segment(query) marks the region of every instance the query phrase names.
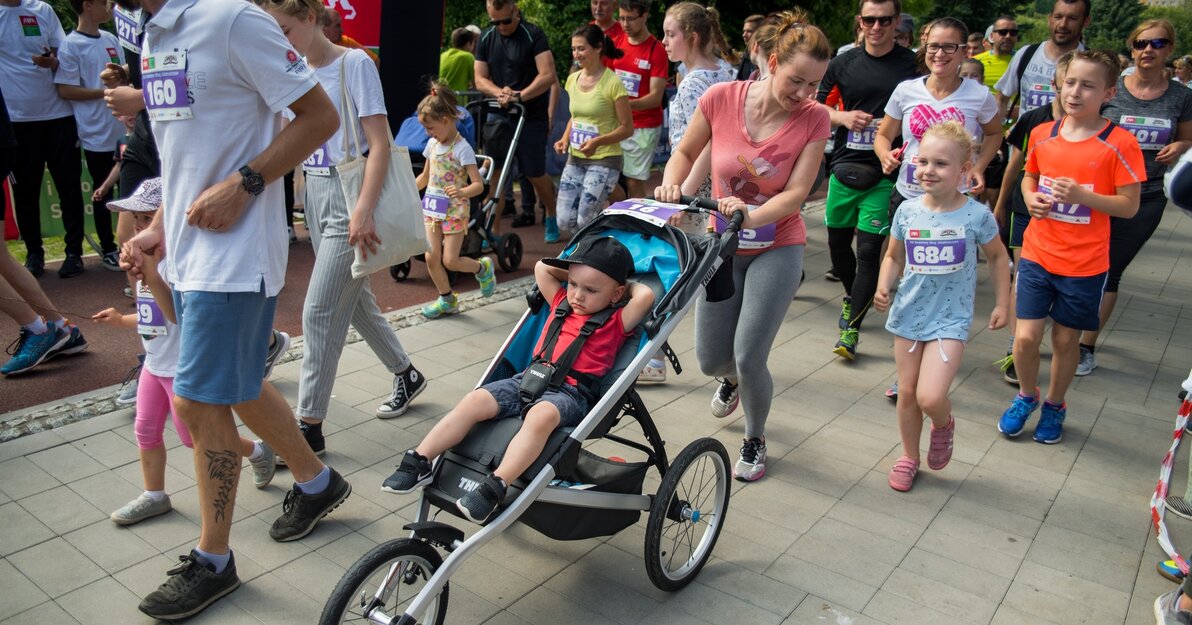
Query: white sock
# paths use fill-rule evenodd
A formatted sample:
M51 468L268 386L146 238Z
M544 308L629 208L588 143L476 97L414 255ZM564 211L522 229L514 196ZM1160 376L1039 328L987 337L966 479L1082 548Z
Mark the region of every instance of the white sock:
M45 321L41 316L37 316L33 322L22 326L22 328L31 333L37 335L43 334L49 329Z
M262 458L264 452L260 441L254 441L253 446L253 450L249 457L249 460L252 461L258 460Z
M64 330L67 329L68 321L64 318L61 318L52 324L59 328Z
M144 491L144 495L156 501L154 502L163 500L166 496L166 492L162 490L153 491L149 490Z

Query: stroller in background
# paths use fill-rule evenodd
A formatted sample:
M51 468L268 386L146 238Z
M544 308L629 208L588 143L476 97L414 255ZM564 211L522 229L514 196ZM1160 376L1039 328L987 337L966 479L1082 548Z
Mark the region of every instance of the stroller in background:
M351 622L386 624L444 623L449 594L449 579L468 557L517 520L555 540L575 540L612 535L636 523L647 510L645 565L649 578L660 590L678 591L694 579L709 558L723 526L729 500L731 477L728 453L718 440L708 437L693 441L669 462L662 437L634 386L638 372L663 344L710 283L731 288L731 272L719 271L736 251L742 214L735 215L723 233L690 237L666 222L678 210L717 215L714 202L684 198L687 206L636 200L615 203L577 232L561 256L566 258L585 237L613 236L627 246L636 261L633 280L649 285L657 295L652 311L622 347L610 372L591 389L595 398L583 421L573 428L558 428L549 438L539 459L517 480L510 484L506 501L492 518L469 538L456 526L432 520L431 507L460 517L455 500L474 488L500 463L508 443L521 427L519 418L488 421L475 426L463 442L436 460L432 481L422 490L415 522L404 526L412 535L379 544L350 567L329 598L319 621L321 625ZM552 311L536 288L528 295L529 307L490 364L479 383L510 377L529 365L534 347ZM645 454L643 462L601 457L582 448L584 441L601 439ZM613 431L628 416L639 424L646 443L622 437L628 427ZM646 474L652 466L662 475L658 492L642 494Z
M522 241L517 233L495 234L493 229L497 216L497 200L504 192L508 179L509 166L502 168L495 193L489 193L495 160L486 150L483 128L490 118L498 114L504 114L512 125L512 137L503 162L511 163L516 151L524 121L524 107L519 103L512 104L506 109L501 108L496 99L489 98L469 102L465 109L474 130L474 135L463 134L465 138L474 148L484 187L483 194L470 199L470 215L464 241L459 256L477 259L491 251L495 257L498 265L504 272L512 272L520 267L524 252ZM428 138L415 117L404 121L394 143L408 146L417 175L424 165L421 156ZM408 279L413 259L425 261L423 254L389 268L391 277L398 282ZM453 286L459 273L448 270L449 281ZM419 164L413 162L415 148L419 157Z

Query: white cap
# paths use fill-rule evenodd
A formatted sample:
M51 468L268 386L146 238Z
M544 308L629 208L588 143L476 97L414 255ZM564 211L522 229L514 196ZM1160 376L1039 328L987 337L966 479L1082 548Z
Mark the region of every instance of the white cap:
M481 29L477 25L473 24L469 24L464 28L478 36L480 36L482 33Z

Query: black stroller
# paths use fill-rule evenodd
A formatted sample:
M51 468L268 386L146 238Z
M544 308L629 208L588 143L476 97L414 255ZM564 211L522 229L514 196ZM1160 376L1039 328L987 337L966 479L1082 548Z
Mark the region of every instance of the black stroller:
M467 538L459 527L432 520L431 507L459 516L454 500L476 487L500 462L507 445L520 427L520 419L495 420L477 425L463 442L436 460L433 481L423 489L415 522L405 526L411 536L387 541L362 556L347 572L328 599L319 622L323 625L352 622L386 624L443 623L448 605L449 579L468 557L517 520L555 540L573 540L612 535L632 525L648 512L644 553L648 577L660 590L675 591L690 583L709 559L724 523L730 497L730 461L723 444L711 437L700 438L685 447L669 461L663 439L634 387L637 374L703 294L710 283L732 287L727 262L736 251L742 214L736 214L723 233L690 237L666 222L677 211L700 212L717 216L714 202L683 198L688 206L637 200L615 203L577 233L561 256L566 258L585 237L613 236L627 246L636 261L633 280L649 285L657 293L655 308L619 352L612 370L592 389L596 399L579 426L555 430L537 461L509 487L505 503L484 526ZM488 367L480 383L512 376L526 367L551 310L535 288L528 296L529 307ZM645 461L631 462L599 456L582 448L584 442L600 438L645 454ZM612 431L627 416L639 424L645 443L622 437L627 428ZM662 475L658 492L642 494L644 479L652 466Z
M504 192L509 178L508 173L517 148L524 122L524 107L519 103L513 103L503 110L494 98L471 101L465 106L475 121L477 133L475 145L477 160L485 187L485 193L472 199L467 232L460 251L461 257L478 258L487 253L492 252L499 267L506 272L512 272L520 267L524 251L522 241L517 233L495 234L493 229L497 216L497 200ZM511 138L504 160L506 166L502 168L495 193L489 194L491 178L495 163L494 158L488 154L483 129L486 122L497 121L498 115L510 125ZM411 259L390 268L390 276L397 281L403 281L408 278L412 266ZM448 271L449 281L453 286L458 276L458 272ZM421 254L413 259L425 260ZM490 194L492 199L485 199Z

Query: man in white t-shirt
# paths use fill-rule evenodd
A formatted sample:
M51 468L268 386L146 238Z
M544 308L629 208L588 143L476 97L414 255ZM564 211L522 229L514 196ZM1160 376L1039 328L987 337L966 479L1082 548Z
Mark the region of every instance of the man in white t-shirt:
M99 25L112 19L112 11L106 0L70 0L78 18L76 29L68 35L58 52L59 67L53 79L59 96L70 103L78 131L78 137L94 187L98 187L108 176L114 166L117 144L124 131L123 125L109 112L103 100L104 90L100 75L109 63L123 66L124 57L120 43L113 33L100 30ZM106 206L112 195L110 189L105 195L92 197L92 215L101 247L103 267L113 271L120 271L117 247L113 232L111 215Z
M274 19L253 4L237 0L119 0L127 9L142 7L154 15L146 25L141 58L143 96L160 150L163 179L163 207L150 227L126 243L122 259L136 271L144 254L165 252L166 279L172 286L181 341L173 407L188 427L193 439L202 525L198 544L163 585L140 602L140 611L165 621L190 617L240 586L228 539L241 464L233 409L245 424L286 460L296 482L269 534L277 541L299 540L350 494L351 487L338 473L323 465L301 436L288 403L272 385L262 381L277 294L282 287L288 252L281 179L331 136L339 121L334 108L304 60L289 45ZM280 112L289 107L295 120L282 130Z
M0 0L0 84L4 84L6 103L18 145L18 157L13 167L14 210L27 251L25 266L36 276L43 274L45 254L42 242L40 199L44 171L48 167L59 196L65 231L66 257L59 271L60 277L71 277L82 273L83 207L80 183L81 163L76 146L78 137L75 122L69 104L58 96L54 83L54 74L59 68L57 53L66 36L52 7L41 0Z
M1088 0L1056 0L1048 19L1049 39L1041 44L1023 47L1016 52L1007 69L995 86L1003 120L1010 115L1016 103L1019 110L1014 120L1033 108L1049 105L1056 96L1052 83L1056 64L1060 57L1070 51L1083 48L1081 41L1083 29L1088 26L1090 18L1090 6ZM1024 71L1019 71L1023 63L1027 63Z

